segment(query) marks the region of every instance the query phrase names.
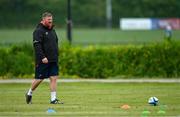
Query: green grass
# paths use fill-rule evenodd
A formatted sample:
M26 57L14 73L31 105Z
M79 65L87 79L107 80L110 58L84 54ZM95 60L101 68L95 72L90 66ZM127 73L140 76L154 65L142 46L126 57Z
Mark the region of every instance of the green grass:
M59 84L58 91L58 96L64 101L64 105L49 105L49 83L42 83L34 93L33 100L33 104L29 105L25 104L24 95L25 91L29 88L30 84L0 84L0 116L38 116L36 117L43 116L53 116L51 115L46 113L48 108L53 108L56 112L54 116L62 116L60 117L68 116L73 117L77 116L96 117L112 117L127 116L140 117L143 111L147 110L151 112L148 117L151 116L161 116L161 115L156 113L163 108L166 114L162 114L162 116L180 116L180 111L179 113L180 107L180 88L178 83L63 83ZM160 101L160 106L152 106L148 105L147 101L150 96L157 96ZM123 104L127 104L132 107L128 110L124 110L120 108Z
M96 44L100 45L105 44L107 45L112 44L143 44L155 42L162 42L164 37L164 31L162 30L142 31L122 31L118 29L107 30L105 29L75 29L72 31L73 37L73 44L76 45L81 45ZM16 44L23 43L32 43L32 35L33 29L1 29L0 32L0 45ZM57 29L57 33L62 42L66 42L67 41L66 36L66 30L64 29ZM180 35L180 31L176 30L178 31L173 31L173 40L179 40Z

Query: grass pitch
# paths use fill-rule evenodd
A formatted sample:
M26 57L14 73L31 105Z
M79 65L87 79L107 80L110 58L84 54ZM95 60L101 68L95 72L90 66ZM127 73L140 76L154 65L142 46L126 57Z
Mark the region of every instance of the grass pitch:
M130 116L136 117L145 116L180 116L180 92L179 94L180 89L180 85L177 83L82 83L84 82L78 83L58 83L58 96L63 100L64 104L62 105L50 105L49 102L50 97L49 88L49 84L44 82L38 88L33 95L33 104L29 105L25 104L25 97L24 95L27 89L29 88L30 84L0 84L0 116L5 116L9 117L14 116L31 116L36 117L45 116L76 117L82 116L85 117L107 117ZM149 97L154 96L159 98L160 104L157 106L150 106L147 102ZM121 109L121 105L127 104L132 108L125 110ZM57 112L49 114L46 112L48 108L52 108ZM151 113L145 115L141 113L149 111ZM157 113L163 111L166 113Z
M72 44L75 45L105 45L103 44L108 45L127 44L146 44L151 43L162 42L164 39L164 34L165 36L164 30L138 30L124 31L117 29L108 30L106 29L73 29L72 34L73 39ZM28 43L32 44L32 33L34 29L1 29L0 32L0 45L18 44L21 43ZM57 29L56 31L58 35L60 42L59 40L60 43L67 42L66 34L66 30L64 29ZM172 40L180 40L180 32L179 30L175 30L173 31Z

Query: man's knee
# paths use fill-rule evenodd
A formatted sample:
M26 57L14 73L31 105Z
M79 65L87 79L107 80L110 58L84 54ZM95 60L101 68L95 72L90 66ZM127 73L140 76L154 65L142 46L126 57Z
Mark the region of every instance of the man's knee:
M54 82L55 81L58 79L58 76L50 76L50 81Z

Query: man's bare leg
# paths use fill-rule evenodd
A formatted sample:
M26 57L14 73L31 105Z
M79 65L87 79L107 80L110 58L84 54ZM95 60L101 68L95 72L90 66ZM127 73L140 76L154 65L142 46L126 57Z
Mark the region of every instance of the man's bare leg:
M32 82L31 87L28 92L28 95L32 95L32 93L39 85L43 80L44 79L34 79Z
M31 86L32 91L34 91L39 85L43 80L44 79L34 79Z
M32 93L39 85L43 80L44 79L34 79L32 82L31 87L28 91L26 95L26 103L29 104L33 102L31 102L32 100Z
M57 83L58 76L51 76L50 79L50 83L51 97L51 102L49 103L54 104L64 104L64 103L59 101L56 97Z
M57 98L56 97L57 83L58 76L50 76L50 85L51 97L51 101L53 101Z

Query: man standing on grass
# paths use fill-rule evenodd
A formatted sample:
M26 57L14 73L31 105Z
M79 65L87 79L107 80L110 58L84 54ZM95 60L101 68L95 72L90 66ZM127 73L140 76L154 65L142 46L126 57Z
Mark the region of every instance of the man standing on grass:
M50 103L53 104L57 104L61 103L62 104L56 97L56 93L58 74L58 39L55 31L53 28L53 17L51 13L47 12L46 12L42 14L42 20L37 26L34 32L33 33L33 44L35 52L35 74L35 78L32 83L31 87L26 94L26 102L27 104L31 104L32 102L32 96L33 92L38 86L45 78L49 78L50 80L50 84L51 98Z

